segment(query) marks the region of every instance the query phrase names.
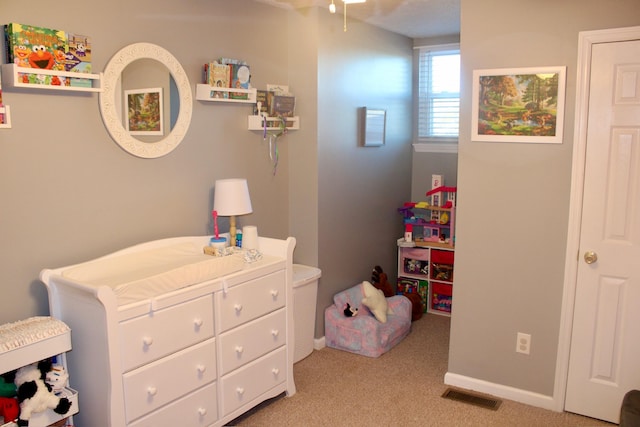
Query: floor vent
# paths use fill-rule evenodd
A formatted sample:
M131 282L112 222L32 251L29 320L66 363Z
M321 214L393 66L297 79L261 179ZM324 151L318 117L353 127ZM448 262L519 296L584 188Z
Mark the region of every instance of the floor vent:
M454 390L449 388L443 393L442 397L449 399L474 405L493 410L498 410L502 402L501 400L490 398L465 391Z

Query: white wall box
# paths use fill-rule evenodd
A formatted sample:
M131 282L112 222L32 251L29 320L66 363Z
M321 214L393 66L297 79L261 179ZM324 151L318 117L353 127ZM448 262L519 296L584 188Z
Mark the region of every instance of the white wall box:
M19 67L15 64L2 64L2 83L4 88L24 88L50 90L77 91L86 92L101 92L102 90L100 83L102 78L102 74L84 73L71 72L56 70L39 69ZM62 84L44 84L24 83L22 79L24 75L57 76L58 78L81 79L84 84L77 86L69 86Z
M289 397L295 393L293 374L294 349L293 320L293 283L292 262L295 238L284 240L259 237L259 246L263 259L250 263L245 262L241 254L218 258L202 254L202 248L209 243L210 236L165 239L141 244L83 264L42 271L40 277L47 287L51 312L74 330L74 351L67 355L70 378L74 379L74 386L83 397L81 410L74 420L78 425L100 425L142 427L162 425L223 426L265 400L286 393ZM189 244L194 250L191 256L205 259L184 263L185 271L174 277L191 276L189 280L167 288L165 278L181 268L172 266L163 271L139 276L124 288L138 294L135 299L123 299L122 287L106 283L103 276L79 276L77 272L88 266L111 265L103 273L112 275L111 263L139 265L139 258L148 253L157 254ZM225 262L237 256L240 261L236 268L206 277L190 275L208 263ZM162 277L162 290L150 285L154 277Z

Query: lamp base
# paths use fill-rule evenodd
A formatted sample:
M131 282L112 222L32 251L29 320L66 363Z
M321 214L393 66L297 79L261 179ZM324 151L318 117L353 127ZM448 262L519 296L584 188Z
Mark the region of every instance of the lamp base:
M235 247L236 245L236 238L237 232L236 223L236 219L235 215L231 215L233 216L230 216L230 246Z

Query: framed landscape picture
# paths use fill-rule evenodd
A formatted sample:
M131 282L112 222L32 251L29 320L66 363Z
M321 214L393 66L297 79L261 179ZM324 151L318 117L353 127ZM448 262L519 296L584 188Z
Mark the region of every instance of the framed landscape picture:
M473 71L472 141L538 143L562 143L564 111L566 66L548 67L477 70Z
M127 113L127 119L126 123L127 129L131 135L163 135L163 111L162 88L147 88L148 89L125 90L125 106Z

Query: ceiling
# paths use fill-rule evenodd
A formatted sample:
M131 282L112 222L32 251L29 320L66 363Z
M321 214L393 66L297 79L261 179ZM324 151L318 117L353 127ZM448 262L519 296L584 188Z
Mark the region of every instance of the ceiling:
M460 30L460 0L366 0L367 3L348 5L347 19L357 19L381 28L416 39L458 34ZM290 9L297 9L318 6L327 8L332 0L254 0L275 6ZM338 14L343 12L343 0L334 0Z

